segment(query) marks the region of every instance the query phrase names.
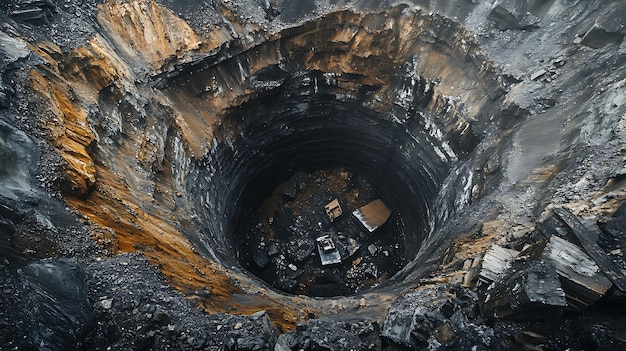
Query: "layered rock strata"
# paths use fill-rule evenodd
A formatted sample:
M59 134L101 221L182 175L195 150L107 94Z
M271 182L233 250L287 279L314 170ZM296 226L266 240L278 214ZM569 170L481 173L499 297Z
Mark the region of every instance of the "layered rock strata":
M477 307L486 291L476 280L483 255L495 244L518 252L555 233L539 230L546 227L567 238L563 225L549 226L552 207L569 207L575 215L613 229L620 220L610 218L623 200L624 44L618 2L571 3L522 1L383 6L370 6L369 2L303 5L288 1L188 3L140 0L84 5L51 2L11 3L2 8L0 111L0 221L6 282L23 282L16 294L28 295L38 307L50 304L45 296L67 295L55 285L77 279L76 310L66 310L64 301L41 320L24 318L1 336L7 344L19 346L20 331L53 319L66 324L74 336L66 338L63 328L33 335L26 343L48 343L71 349L80 343L108 344L116 347L174 345L183 331L169 321L174 312L164 312L139 334L127 334L83 327L88 321L109 315L122 324L142 323L116 301L131 301L96 271L134 262L141 272L149 264L156 266L166 282L213 316L205 324L218 336L220 326L233 332L213 345L205 335L187 335L180 347L265 348L305 347L305 333L322 346L319 329L330 332L338 319L363 315L363 319L336 325L364 347L436 347L455 342L501 348L503 340L528 345L542 341L522 339L531 333L525 324L483 324ZM368 178L391 209L407 265L373 289L354 295L323 299L285 294L272 288L241 266L250 255L242 224L276 187L298 172L337 168L343 166ZM599 249L612 253L614 275L624 274L619 232L607 230L598 235ZM154 318L167 300L181 297L170 290L159 294L153 308L139 311ZM149 290L139 292L138 305L160 284L147 270ZM524 268L535 275L541 267L553 281L556 277L543 262ZM492 279L504 284L512 279L506 266ZM619 331L603 332L598 340L620 340ZM619 298L619 288L605 292L607 305ZM110 268L112 275L128 276L131 283L141 278ZM278 338L269 322L283 331L296 330ZM81 262L48 259L57 256L77 257ZM1 319L24 313L7 308ZM40 279L45 273L56 277L49 286ZM122 253L139 252L147 261ZM403 318L413 322L400 331ZM558 311L568 309L559 299ZM224 312L251 317L229 317ZM306 325L297 322L319 318ZM593 316L602 323L602 313Z

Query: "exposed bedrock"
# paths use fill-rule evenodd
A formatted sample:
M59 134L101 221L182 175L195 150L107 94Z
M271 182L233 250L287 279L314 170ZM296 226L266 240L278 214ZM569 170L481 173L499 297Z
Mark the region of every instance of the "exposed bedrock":
M207 155L190 163L186 191L199 217L199 227L205 230L198 239L214 250L218 259L231 264L234 257L248 255L240 250L243 234L241 224L278 185L297 172L343 167L368 178L378 186L381 198L390 206L399 227L397 240L412 259L418 252L423 239L433 233L452 212L468 204L470 198L480 196L477 190L485 185L484 180L471 184L474 171L488 156L499 130L497 119L509 123L509 116L501 116L502 92L496 75L471 40L461 28L445 19L399 8L386 12L363 15L347 12L331 14L302 26L284 30L278 39L256 46L213 67L197 71L181 68L182 73L170 78L166 92L175 91L193 95L219 96L223 92L243 90L235 106L229 106L215 132L216 139ZM418 39L420 31L428 32L429 40ZM456 88L455 96L446 95Z
M415 259L424 239L437 236L436 232L449 216L478 198L499 179L488 174L499 167L496 159L485 172L483 165L497 149L501 131L511 126L515 117L503 114L504 84L474 39L456 21L403 6L383 11L366 12L340 11L280 31L260 41L225 40L220 44L184 39L167 45L163 51L179 44L178 59L134 45L153 73L136 72L124 56L130 38L95 36L87 48L78 48L67 54L56 53L54 46L41 49L60 58L57 71L42 67L62 87L51 96L42 88L42 98L52 100L52 111L72 124L87 119L65 136L73 142L62 144L61 153L68 162L67 179L81 178L80 186L70 189L79 196L69 202L93 221L112 230L122 250L168 245L196 251L234 269L239 279L248 280L252 277L238 266L250 253L241 251L246 237L241 224L279 184L298 172L343 167L370 180L392 210L396 239L408 261ZM117 28L116 11L129 11L127 3L118 6L104 5L98 17L102 24L130 36L137 27ZM92 99L91 112L78 108L63 109L66 100ZM143 29L158 32L188 27L181 21ZM42 76L34 70L30 75L36 84L46 84ZM108 196L119 197L120 206L112 209ZM175 239L181 235L191 242L182 244ZM88 85L78 92L77 83ZM154 217L171 218L165 223ZM97 173L91 171L94 157ZM264 286L253 278L250 284ZM78 151L66 147L75 143ZM148 7L158 6L153 3L141 3Z
M63 349L338 349L534 349L548 345L555 349L620 349L624 344L623 318L608 312L623 301L626 265L623 260L624 184L625 82L624 11L619 1L415 1L397 5L360 1L91 1L79 3L54 1L10 2L0 7L0 200L0 342L15 347ZM350 213L379 198L392 214L380 228L370 233ZM315 238L327 235L337 245L340 262L325 264ZM328 217L323 207L336 198L343 212L339 218ZM29 314L27 303L43 313Z

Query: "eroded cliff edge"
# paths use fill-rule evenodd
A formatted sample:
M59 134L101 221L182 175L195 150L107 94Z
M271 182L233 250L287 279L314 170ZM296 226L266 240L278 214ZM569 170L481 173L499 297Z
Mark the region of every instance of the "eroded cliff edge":
M596 348L619 344L623 329L606 327L602 309L581 333L566 326L581 317L566 311L582 307L554 291L538 310L566 312L560 327L542 334L515 318L498 321L492 329L481 323L511 309L484 304L485 285L477 287L477 265L495 245L517 252L556 233L575 242L564 218L552 214L551 208L568 207L580 218L603 227L600 241L623 277L621 216L611 217L622 202L624 61L623 26L618 2L488 2L373 8L367 2L301 5L294 2L186 3L131 1L78 6L72 3L9 3L3 11L2 46L2 226L6 273L4 319L6 345L56 345L62 348L111 346L248 349L271 347L276 341L275 326L286 332L308 318L313 321L280 338L279 347L304 347L306 336L318 344L343 329L355 342L335 342L335 348L427 347L473 344L483 347L526 347L547 342L557 349L585 344L585 333L599 335ZM408 224L402 242L412 254L406 267L375 289L353 296L318 299L275 292L238 265L237 226L256 186L271 187L292 168L304 167L303 159L319 168L352 162L377 179L391 173L389 182L406 184L397 194L411 195L394 208ZM621 298L617 287L582 300L590 306L600 294L609 307ZM51 332L41 330L18 342L25 330L40 325L62 325ZM202 313L166 286L166 282L208 313ZM584 337L560 340L561 327ZM30 315L24 307L30 303L48 312ZM520 264L519 272L552 272ZM314 148L300 147L299 140L310 140ZM314 156L321 150L334 161Z

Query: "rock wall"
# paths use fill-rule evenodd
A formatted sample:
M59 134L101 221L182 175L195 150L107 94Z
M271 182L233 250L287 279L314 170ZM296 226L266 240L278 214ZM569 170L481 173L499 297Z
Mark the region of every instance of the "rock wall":
M304 334L323 344L315 332L347 316L362 316L367 322L340 325L352 338L379 350L387 345L435 348L453 341L473 343L485 334L493 338L481 345L492 348L509 339L525 345L512 330L527 330L525 325L496 324L504 329L483 326L471 308L480 298L452 287L463 285L482 294L486 286L476 285L480 262L494 244L520 251L537 239L555 207L566 207L591 224L620 221L611 217L623 201L624 46L623 11L618 1L489 1L384 5L363 1L171 2L140 0L83 5L58 1L10 2L0 8L0 73L0 242L7 292L20 282L30 289L14 289L42 306L48 305L37 292L57 289L37 285L34 273L49 264L64 272L73 263L37 260L60 256L77 258L89 276L67 274L81 283L97 280L95 267L116 267L126 251L146 256L136 266L156 265L160 273L140 295L145 299L161 280L210 314L211 328L226 324L230 334L214 346L229 349L273 346L277 338L260 313L239 322L219 313L252 314L264 309L274 326L293 333L278 338L277 348L304 347ZM324 299L287 295L274 291L239 265L240 223L265 194L298 170L350 165L378 180L402 224L402 243L412 262L376 289L354 296ZM90 306L65 313L81 317L63 322L78 335L70 338L37 334L23 342L17 340L35 320L26 318L24 308L2 305L0 342L19 347L43 342L62 348L84 342L119 347L173 345L185 318L178 319L132 335L83 327L87 320L101 320L109 314L122 324L141 323L116 304L117 294L96 286L89 286ZM599 242L624 275L620 234L602 232ZM187 336L179 348L209 346L206 335ZM595 339L622 342L619 329ZM409 329L398 332L399 316L414 319ZM445 302L437 296L451 292L468 297ZM605 303L619 301L619 289L612 288ZM595 309L592 327L603 321L604 312ZM551 333L544 338L564 347L586 342L558 343ZM426 307L415 313L414 299ZM8 325L11 315L24 322ZM297 322L318 318L305 327ZM409 338L420 328L419 339Z

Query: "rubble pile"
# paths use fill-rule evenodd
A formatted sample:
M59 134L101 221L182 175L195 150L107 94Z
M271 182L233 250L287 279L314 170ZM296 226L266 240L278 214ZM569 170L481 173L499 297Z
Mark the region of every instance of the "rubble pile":
M392 216L388 222L389 212L384 212L377 231L370 231L352 212L370 204L385 206L377 197L377 190L366 177L341 168L306 173L300 172L278 186L273 192L250 217L243 237L239 239L241 260L246 268L279 290L290 293L317 296L331 296L352 294L378 285L383 280L391 276L404 266L406 259L402 234Z
M275 351L303 350L380 350L382 346L382 341L380 337L380 326L375 322L370 320L354 319L356 320L339 321L312 319L307 322L299 324L294 331L280 335L276 341Z
M554 214L535 231L528 236L515 241L512 246L521 247L521 252L494 246L482 259L479 285L487 286L485 303L487 311L497 317L512 317L518 319L540 319L570 311L578 311L588 309L609 293L626 293L626 267L621 256L619 247L599 246L599 239L607 236L594 224L584 225L579 218L566 208L554 208ZM500 259L503 251L508 255L505 259ZM500 255L494 255L493 251L499 251ZM608 253L618 254L612 257ZM552 311L548 316L546 311Z

